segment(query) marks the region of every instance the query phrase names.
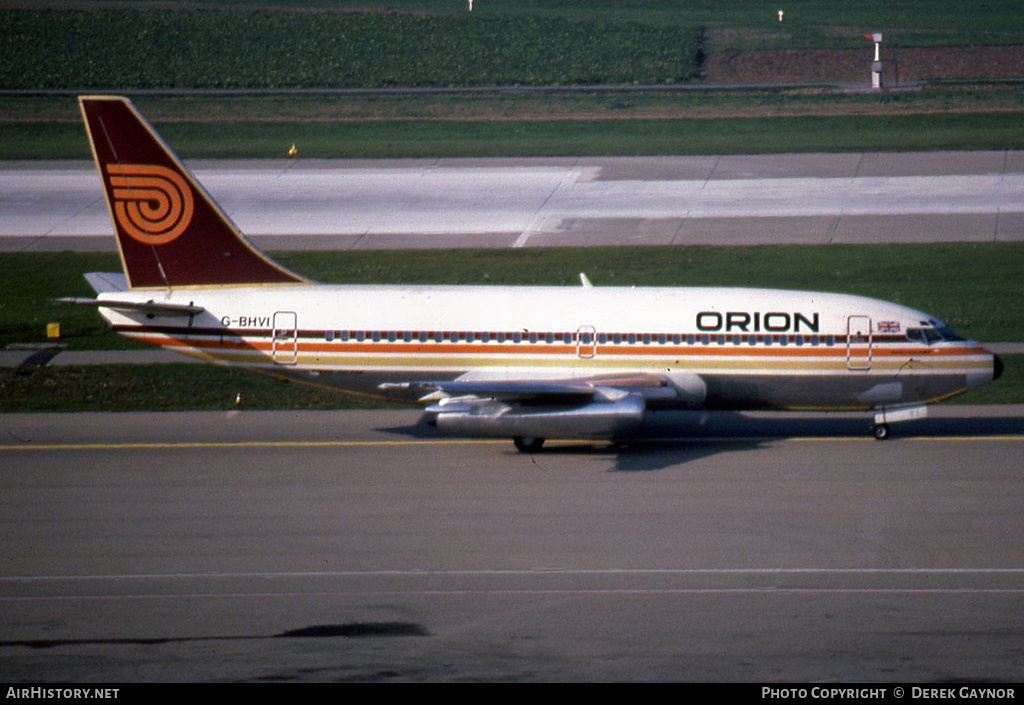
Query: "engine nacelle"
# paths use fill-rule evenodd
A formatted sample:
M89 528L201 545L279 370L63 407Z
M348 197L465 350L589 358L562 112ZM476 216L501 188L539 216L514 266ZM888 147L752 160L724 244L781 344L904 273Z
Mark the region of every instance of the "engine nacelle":
M641 397L631 394L614 401L593 401L583 405L535 406L518 406L497 402L478 404L452 404L450 410L443 407L432 409L437 427L444 432L455 435L493 437L523 437L585 439L614 439L635 437L642 430L646 405Z

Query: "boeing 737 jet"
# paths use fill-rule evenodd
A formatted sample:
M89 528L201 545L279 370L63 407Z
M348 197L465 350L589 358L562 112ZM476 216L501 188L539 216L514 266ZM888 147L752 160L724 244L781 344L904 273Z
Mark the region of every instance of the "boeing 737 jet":
M85 275L98 296L68 301L95 305L117 333L207 361L327 388L420 402L442 431L462 435L512 438L519 450L537 451L547 438L626 440L642 434L646 415L657 409L873 410L873 434L881 440L890 436L890 422L923 416L926 406L993 380L1001 375L1002 362L976 342L963 340L933 316L898 304L843 294L731 288L626 288L591 286L584 276L579 287L503 286L381 286L316 284L272 261L250 244L128 100L120 97L80 97L79 102L115 231L124 272Z

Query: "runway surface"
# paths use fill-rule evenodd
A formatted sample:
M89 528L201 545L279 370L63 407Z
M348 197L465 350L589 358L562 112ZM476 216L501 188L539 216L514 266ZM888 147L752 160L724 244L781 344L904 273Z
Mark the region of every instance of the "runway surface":
M338 161L286 160L190 163L196 175L246 234L262 247L273 249L348 249L569 246L640 244L729 244L1002 241L1024 239L1024 152L981 152L805 154L796 155L612 158ZM110 223L95 169L87 162L0 162L0 250L113 250Z
M417 411L0 415L0 680L11 682L510 680L861 681L1020 680L1024 631L1024 407L939 407L931 418L904 424L892 442L868 440L866 415L658 414L650 432L685 437L613 450L599 445L558 444L534 456L516 453L508 442L445 440L417 422Z

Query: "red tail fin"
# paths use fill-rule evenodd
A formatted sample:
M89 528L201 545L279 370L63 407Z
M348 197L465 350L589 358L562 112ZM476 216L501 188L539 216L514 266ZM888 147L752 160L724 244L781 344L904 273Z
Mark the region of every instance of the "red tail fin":
M100 173L116 234L123 265L130 288L151 288L285 284L302 283L306 280L275 263L250 244L126 98L82 96L79 100L97 167Z

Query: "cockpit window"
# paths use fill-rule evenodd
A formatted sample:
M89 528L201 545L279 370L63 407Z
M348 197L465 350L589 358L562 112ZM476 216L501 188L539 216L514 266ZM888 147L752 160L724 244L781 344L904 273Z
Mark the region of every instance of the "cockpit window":
M936 327L907 328L906 333L907 338L912 341L927 345L932 345L939 342L963 340L952 329L947 326Z

